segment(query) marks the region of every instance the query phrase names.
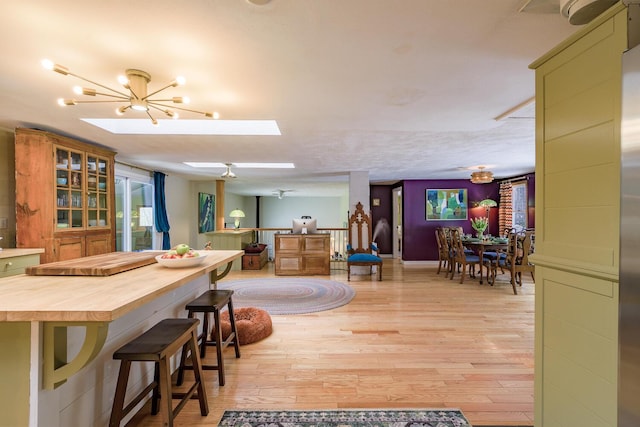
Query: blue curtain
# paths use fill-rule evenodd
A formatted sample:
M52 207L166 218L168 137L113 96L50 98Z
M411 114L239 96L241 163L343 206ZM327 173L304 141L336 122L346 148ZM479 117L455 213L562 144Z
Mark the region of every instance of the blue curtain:
M166 210L165 185L165 179L166 175L160 172L155 171L153 172L154 186L154 201L155 213L154 211L155 227L157 232L163 232L162 250L168 250L171 248L169 231L170 227Z

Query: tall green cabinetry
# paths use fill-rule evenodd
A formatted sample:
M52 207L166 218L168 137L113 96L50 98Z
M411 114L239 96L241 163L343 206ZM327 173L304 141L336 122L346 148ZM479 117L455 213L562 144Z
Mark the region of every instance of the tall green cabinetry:
M535 427L615 427L617 422L620 183L621 55L627 47L627 8L620 2L530 66L536 71L536 288Z

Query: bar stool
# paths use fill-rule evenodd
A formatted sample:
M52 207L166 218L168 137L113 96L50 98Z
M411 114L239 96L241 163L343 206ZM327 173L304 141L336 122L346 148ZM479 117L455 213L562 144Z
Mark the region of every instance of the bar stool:
M171 427L176 416L197 390L197 397L199 401L201 415L206 416L209 412L205 389L202 382L203 376L200 358L198 352L197 335L198 319L166 319L161 321L141 335L123 346L113 354L113 358L121 361L109 426L114 427L119 427L122 419L152 390L152 404L151 413L155 415L158 411L158 401L161 405L159 409L162 417L163 425ZM189 351L195 375L195 382L186 393L172 392L170 358L182 348L183 355ZM144 390L134 397L125 408L124 403L131 363L138 361L143 362L154 361L154 379ZM182 399L173 410L172 399Z
M208 370L218 370L219 385L223 387L225 383L223 351L230 343L234 345L236 358L240 358L240 353L239 344L233 309L232 297L234 290L208 290L184 307L188 312L188 318L195 318L196 313L204 313L202 333L198 338L200 346L200 358L203 359L206 355L206 346L216 346L217 365L209 365L203 364L201 369ZM231 332L225 341L222 337L222 330L220 324L220 312L226 305L228 309L230 318ZM183 353L178 373L177 382L178 386L182 383L185 369L192 369L192 366L186 365L186 354ZM212 331L209 330L210 317L211 313L213 316Z

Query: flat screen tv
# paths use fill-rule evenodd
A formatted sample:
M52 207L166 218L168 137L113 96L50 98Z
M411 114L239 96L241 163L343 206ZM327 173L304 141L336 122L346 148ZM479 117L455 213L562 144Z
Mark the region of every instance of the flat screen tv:
M316 219L311 219L307 218L303 219L299 219L295 218L292 224L292 234L312 234L317 233L317 223Z

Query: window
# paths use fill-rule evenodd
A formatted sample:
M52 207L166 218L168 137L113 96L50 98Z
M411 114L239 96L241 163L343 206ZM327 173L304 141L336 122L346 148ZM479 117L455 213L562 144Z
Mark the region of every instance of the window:
M527 184L526 180L521 182L516 182L512 183L512 227L518 230L526 229L528 226L528 217L527 194Z
M153 182L152 177L129 167L116 164L115 188L116 210L116 251L139 251L147 249L154 249L154 227L153 202Z

